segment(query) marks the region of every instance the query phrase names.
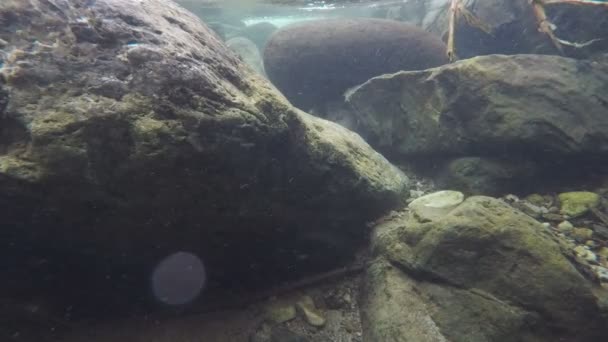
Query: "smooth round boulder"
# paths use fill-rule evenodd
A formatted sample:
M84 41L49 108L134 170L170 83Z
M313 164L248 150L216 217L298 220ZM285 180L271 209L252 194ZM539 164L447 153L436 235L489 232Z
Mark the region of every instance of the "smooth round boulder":
M339 18L318 20L290 25L275 32L267 43L264 52L264 62L266 71L270 79L296 107L306 110L322 108L324 104L341 99L347 89L362 83L375 76L405 70L419 70L437 66L446 63L445 46L439 37L412 25L389 20L362 18Z

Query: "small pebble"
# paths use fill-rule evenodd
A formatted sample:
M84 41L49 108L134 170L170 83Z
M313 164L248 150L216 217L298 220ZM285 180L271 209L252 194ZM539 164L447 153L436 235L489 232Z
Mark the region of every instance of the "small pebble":
M575 240L580 242L584 242L592 238L593 234L593 230L592 230L588 228L574 228L573 233L572 231L572 236Z
M608 247L602 247L597 253L597 254L605 259L608 259Z
M585 243L585 245L591 248L593 248L597 246L597 243L595 241L591 240L587 240Z
M525 200L529 202L534 205L539 206L543 206L545 203L545 199L542 195L538 194L534 193L536 194L531 194L525 197Z
M581 245L578 246L573 249L577 256L589 262L597 262L597 256L585 246Z
M579 191L575 192L568 192L559 194L558 197L561 204L560 211L563 214L568 215L572 217L580 216L588 212L590 208L594 208L598 206L600 202L600 197L596 193L583 191Z
M604 267L600 266L591 266L593 270L601 282L608 282L608 269Z
M290 304L284 303L275 302L267 306L266 311L266 318L270 321L278 324L292 320L296 317L296 310L294 306Z
M563 221L557 225L558 230L561 232L565 233L569 233L573 231L574 230L574 226L568 221Z
M549 221L562 221L564 220L564 216L556 213L552 213L550 212L542 215L543 218Z
M525 202L517 202L515 205L517 208L526 214L530 216L535 218L539 218L542 214L548 213L547 209L543 207L537 206L531 203Z
M312 325L310 326L320 327L324 326L326 321L324 317L317 310L315 307L314 302L311 297L307 296L303 296L297 303L296 305L303 315L308 324Z

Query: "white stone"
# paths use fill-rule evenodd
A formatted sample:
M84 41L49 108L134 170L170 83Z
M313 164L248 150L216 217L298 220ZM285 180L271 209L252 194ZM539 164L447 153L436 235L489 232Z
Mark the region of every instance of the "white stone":
M564 221L560 223L559 223L557 227L559 231L564 232L571 232L574 228L574 226L568 221Z
M432 221L441 218L455 208L464 201L464 194L457 191L444 190L444 191L435 192L418 198L410 203L408 206L411 211L422 221Z

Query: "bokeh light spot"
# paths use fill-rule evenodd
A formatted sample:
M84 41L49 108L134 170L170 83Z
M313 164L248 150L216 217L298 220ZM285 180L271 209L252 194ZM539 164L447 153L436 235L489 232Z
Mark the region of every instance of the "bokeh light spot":
M166 257L158 263L151 277L152 289L155 297L160 301L166 304L173 305L184 305L194 300L201 292L206 282L206 273L204 265L201 259L197 256L188 252L179 251Z

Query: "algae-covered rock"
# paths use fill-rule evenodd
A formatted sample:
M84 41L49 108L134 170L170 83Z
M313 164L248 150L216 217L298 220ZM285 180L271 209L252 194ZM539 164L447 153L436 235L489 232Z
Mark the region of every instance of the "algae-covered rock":
M538 222L497 199L477 196L469 198L441 219L424 223L409 215L393 215L382 221L376 228L373 239L373 254L376 259L367 269L362 297L362 313L365 340L376 341L394 340L399 341L543 341L564 339L570 341L594 341L608 338L608 317L602 302L608 298L608 292L581 275L549 232Z
M598 194L591 192L578 191L580 192L568 192L559 194L558 197L561 205L560 210L561 213L569 216L574 217L582 215L589 211L589 209L594 208L598 206L600 202L600 198Z
M86 296L86 300L70 299L70 303L91 303L89 293L96 293L95 312L131 303L123 298L147 299L148 273L159 259L177 251L188 250L201 258L209 274L207 290L262 286L282 280L285 276L330 266L327 260L345 260L366 237L364 222L405 201L408 191L407 177L351 131L294 109L270 83L250 70L199 19L170 1L153 0L47 1L0 1L0 37L3 41L0 95L0 208L5 239L12 243L1 263L28 285L57 289L52 298ZM314 238L318 233L335 235L342 246L327 245ZM129 279L119 284L99 280L119 272L113 279ZM51 274L29 269L31 265L62 274ZM23 289L23 284L5 290L3 294ZM296 256L303 252L313 256L303 261ZM112 303L105 295L121 298Z
M346 100L351 107L352 121L359 123L355 128L373 146L390 154L403 158L434 155L471 155L483 157L505 156L510 159L554 162L560 158L580 157L579 161L596 158L598 165L608 153L608 118L605 105L608 101L608 64L590 61L581 61L556 56L518 55L513 56L489 55L470 59L428 70L403 72L375 77L349 93ZM594 166L590 162L587 168Z
M525 200L532 204L539 206L542 206L547 204L547 199L546 201L545 197L537 193L533 193L525 197Z

